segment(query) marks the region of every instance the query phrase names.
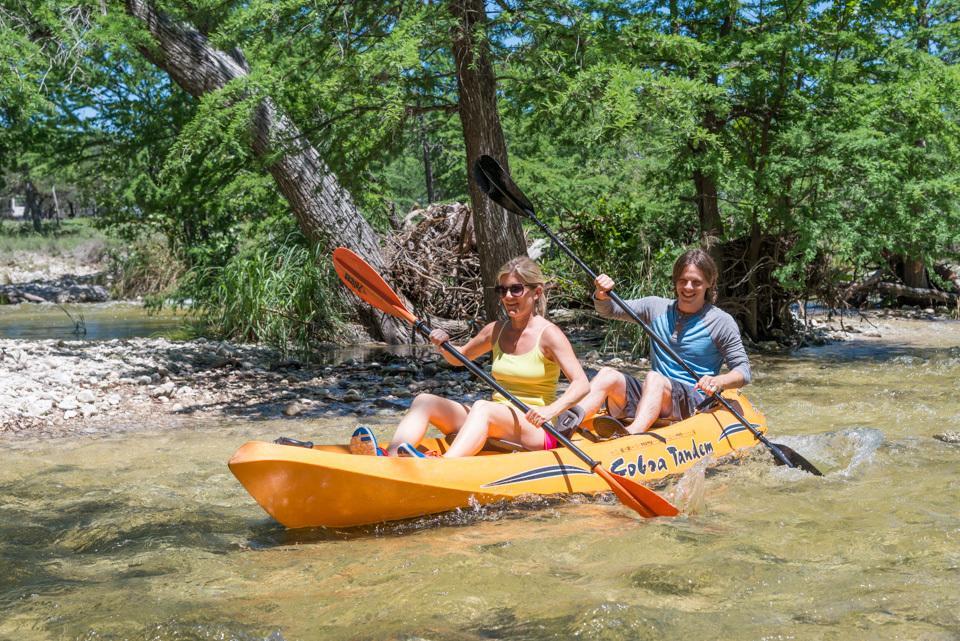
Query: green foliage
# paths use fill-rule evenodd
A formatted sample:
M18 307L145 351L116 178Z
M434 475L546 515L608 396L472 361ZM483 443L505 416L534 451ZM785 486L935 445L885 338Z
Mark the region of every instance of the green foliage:
M174 295L178 282L184 274L184 265L176 253L170 251L168 239L158 234L139 238L120 249L116 248L110 252L108 269L112 275L112 296L117 299L145 298L149 307L160 309L169 296Z
M41 232L37 232L29 221L16 221L0 220L0 254L9 254L15 252L39 252L55 256L73 252L82 249L92 252L106 252L116 242L94 226L92 219L78 218L58 222L44 221Z
M787 252L773 267L781 285L798 298L816 288L811 264L830 263L837 279L885 261L890 253L921 257L929 263L954 255L960 245L960 145L957 1L782 2L551 0L508 0L486 5L492 22L482 34L495 57L500 113L508 139L511 171L551 225L589 262L637 293L669 293L668 267L680 251L701 241L704 184L716 188L722 242L756 236L782 239ZM139 52L153 46L143 27L124 13L122 3L82 3L68 8L48 0L0 1L0 66L0 109L0 167L11 182L31 180L42 188L69 184L100 212L100 223L129 242L162 233L167 253L190 268L179 295L193 299L211 328L225 335L303 345L308 327L324 336L336 326L337 305L310 307L307 296L328 301L329 274L312 264L316 252L276 222L290 215L265 167L249 152L250 115L260 101L267 98L298 125L304 140L277 141L281 150L308 143L316 147L367 218L386 231L388 218L427 201L425 150L432 169L434 200L466 199L467 180L451 41L450 3L415 0L301 3L293 0L157 2L167 14L193 24L223 50L240 49L251 70L248 78L197 99L185 94ZM547 261L568 303L585 302L588 286L568 260L552 255ZM259 286L266 283L303 302L288 308ZM132 252L134 264L151 253Z
M337 291L337 278L325 251L308 245L287 218L248 226L244 229L246 240L223 266L195 267L186 274L179 290L180 296L192 298L194 310L205 333L236 340L268 343L282 350L295 349L306 352L319 341L333 339L341 328L344 305Z

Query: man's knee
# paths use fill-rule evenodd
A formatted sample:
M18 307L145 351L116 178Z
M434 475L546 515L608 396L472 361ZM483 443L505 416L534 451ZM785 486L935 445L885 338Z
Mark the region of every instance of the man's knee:
M648 386L660 388L669 385L669 379L656 371L651 371L646 374L643 381L644 387Z
M591 381L591 390L599 390L606 391L623 387L625 379L624 374L614 368L608 367L602 367Z

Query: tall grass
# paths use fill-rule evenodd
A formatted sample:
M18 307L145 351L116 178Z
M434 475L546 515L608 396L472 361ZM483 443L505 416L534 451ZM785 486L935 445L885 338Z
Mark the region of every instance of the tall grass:
M241 250L222 267L196 270L188 276L194 281L194 309L203 332L234 340L266 343L286 352L292 350L306 352L319 341L334 339L343 326L343 304L329 257L318 249L306 246L299 234L291 234L281 243L251 244Z
M109 270L112 276L112 294L117 299L129 299L141 297L154 298L148 305L157 308L161 306L163 298L173 292L186 269L185 265L176 252L171 250L166 240L160 235L138 238L122 251L114 250L110 252Z

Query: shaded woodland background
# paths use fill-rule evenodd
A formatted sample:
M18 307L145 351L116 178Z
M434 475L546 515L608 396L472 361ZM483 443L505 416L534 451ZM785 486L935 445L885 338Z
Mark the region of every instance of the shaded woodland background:
M340 336L346 320L360 320L375 339L407 341L407 331L341 293L327 258L334 245L349 245L401 287L420 312L476 323L497 313L492 280L498 265L531 245L518 220L480 195L467 169L481 152L499 158L553 226L588 263L615 276L625 296L668 292L672 260L690 245L708 246L723 268L722 302L753 341L788 340L800 330L790 305L815 300L834 307L884 303L958 308L960 248L960 32L957 1L776 2L682 1L661 2L476 0L368 2L196 2L0 0L0 193L22 196L32 225L43 234L52 216L87 214L126 244L125 260L158 305L187 301L210 333L238 339L303 345ZM543 258L555 281L554 298L567 307L588 306L588 286L574 266L548 251ZM178 264L176 284L150 273L171 274L169 263Z

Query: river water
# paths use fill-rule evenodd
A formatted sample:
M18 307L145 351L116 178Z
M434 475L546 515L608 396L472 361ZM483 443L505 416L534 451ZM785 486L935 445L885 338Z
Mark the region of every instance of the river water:
M189 429L39 441L20 438L0 443L0 640L417 639L446 640L517 639L719 639L742 640L805 639L960 639L960 447L932 437L960 427L960 323L898 321L881 340L868 338L787 355L756 357L751 397L769 417L772 440L788 444L827 473L823 479L773 465L762 450L739 465L725 465L706 473L701 511L673 519L642 520L610 498L532 501L353 531L286 531L267 517L233 478L224 463L245 440L283 435L329 442L346 440L355 425L342 419L195 424ZM371 424L380 435L390 432L394 417L378 417Z
M0 305L0 338L17 339L72 339L101 340L151 336L174 337L182 333L186 317L184 313L166 309L158 313L150 312L141 304L124 302L109 302L92 304L41 304L27 303L15 305Z

